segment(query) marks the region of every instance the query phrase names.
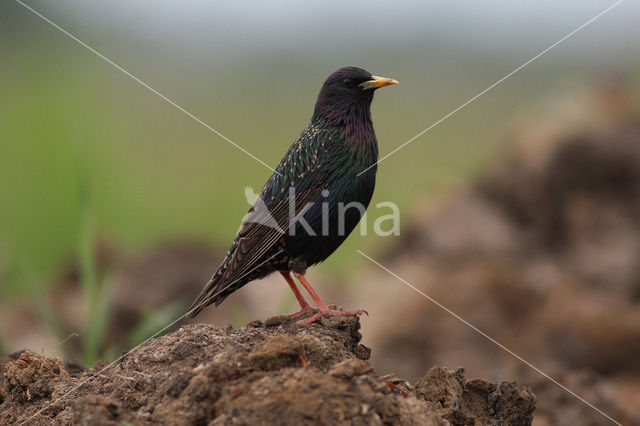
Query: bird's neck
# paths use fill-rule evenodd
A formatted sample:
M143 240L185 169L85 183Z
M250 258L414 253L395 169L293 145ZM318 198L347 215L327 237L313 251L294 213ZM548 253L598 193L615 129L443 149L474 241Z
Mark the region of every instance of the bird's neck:
M335 127L343 134L350 149L357 158L370 160L374 157L377 158L377 143L371 117L370 106L370 100L361 103L325 106L323 105L317 105L311 122L319 123L325 123Z

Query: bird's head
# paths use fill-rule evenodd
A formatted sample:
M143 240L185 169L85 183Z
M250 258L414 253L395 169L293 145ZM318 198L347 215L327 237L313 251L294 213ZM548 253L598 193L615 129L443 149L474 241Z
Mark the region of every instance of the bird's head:
M351 66L339 69L329 76L321 88L315 108L314 116L321 116L332 121L340 121L345 122L360 118L370 120L370 106L373 99L373 94L376 89L390 85L399 84L396 80L388 78L374 76L369 72L361 68Z

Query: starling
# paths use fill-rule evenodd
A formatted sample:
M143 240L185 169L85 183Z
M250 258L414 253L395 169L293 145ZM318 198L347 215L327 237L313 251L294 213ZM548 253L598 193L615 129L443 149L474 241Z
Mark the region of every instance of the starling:
M300 281L318 307L318 312L300 323L311 324L321 315L362 315L363 310L343 311L328 307L305 278L306 267L322 262L337 249L357 225L369 204L374 190L378 149L370 109L376 88L397 84L396 80L375 76L359 67L344 67L331 74L321 87L311 121L291 146L249 210L236 237L219 268L190 307L188 315L191 319L205 307L213 303L217 306L232 293L249 282L266 276L276 271L280 272L292 290L301 307L300 311L289 316L296 318L313 310L294 282L291 273Z

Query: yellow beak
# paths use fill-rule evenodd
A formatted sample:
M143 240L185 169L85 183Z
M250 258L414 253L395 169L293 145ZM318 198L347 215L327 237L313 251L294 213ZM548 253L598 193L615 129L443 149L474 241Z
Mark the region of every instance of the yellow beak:
M375 89L386 86L398 84L398 81L388 78L375 76L371 76L371 80L364 82L359 85L363 90L371 89Z

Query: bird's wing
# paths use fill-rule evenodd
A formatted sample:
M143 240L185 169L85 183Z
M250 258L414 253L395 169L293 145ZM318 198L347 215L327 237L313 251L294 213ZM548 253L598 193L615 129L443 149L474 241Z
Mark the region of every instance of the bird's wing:
M236 246L226 266L226 270L223 276L223 282L230 282L239 278L256 267L262 262L268 261L265 254L278 245L279 241L289 230L289 226L291 221L290 210L291 197L288 196L274 203L264 203L266 211L260 205L257 210L255 205L263 203L261 197L256 201L245 218L245 222L241 228L236 239ZM312 203L327 185L322 183L295 194L295 211L297 215L308 203ZM271 255L276 257L275 253Z
M308 127L292 145L274 173L267 182L256 200L250 209L236 238L236 246L227 265L222 281L227 282L237 279L266 260L263 255L278 244L280 239L288 232L292 216L298 215L308 204L313 202L328 185L328 147L331 136L329 132ZM289 210L295 205L295 214Z
M281 238L288 233L291 220L290 206L295 204L295 213L299 214L304 207L313 202L328 184L327 157L327 145L321 141L328 136L321 132L313 131L309 138L303 132L290 148L273 175L267 182L245 217L240 230L220 268L205 287L191 307L193 317L205 306L214 302L218 303L241 285L241 281L253 271L279 254ZM291 198L290 187L294 188L295 198Z

